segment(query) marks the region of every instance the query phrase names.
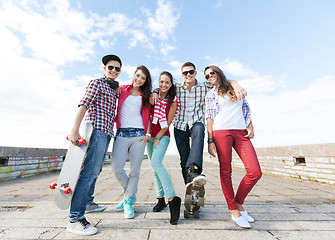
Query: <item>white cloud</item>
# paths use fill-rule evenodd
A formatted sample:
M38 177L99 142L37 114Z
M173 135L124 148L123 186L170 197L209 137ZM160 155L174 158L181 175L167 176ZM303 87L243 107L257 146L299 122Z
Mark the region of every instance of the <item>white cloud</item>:
M283 91L275 95L262 94L258 95L249 95L248 100L251 104L252 112L256 133L255 143L259 146L279 146L297 144L309 144L333 142L333 120L335 117L335 113L333 110L333 104L335 101L335 76L327 76L315 80L310 86L303 86L298 90L293 91L289 90Z

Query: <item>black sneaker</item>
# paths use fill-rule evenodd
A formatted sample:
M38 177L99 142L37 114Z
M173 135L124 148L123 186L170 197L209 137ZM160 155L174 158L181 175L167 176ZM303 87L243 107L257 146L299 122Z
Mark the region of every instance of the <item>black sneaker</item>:
M201 174L202 170L198 165L199 164L193 163L187 168L187 183L188 183L192 182L194 178Z

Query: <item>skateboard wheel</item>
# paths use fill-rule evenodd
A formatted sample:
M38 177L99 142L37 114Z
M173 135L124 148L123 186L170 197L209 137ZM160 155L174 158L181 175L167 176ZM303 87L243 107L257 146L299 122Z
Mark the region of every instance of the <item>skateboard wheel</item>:
M70 194L71 192L71 188L69 187L66 188L62 191L66 194Z
M85 139L82 139L78 140L78 143L82 145L85 145L86 144L86 140Z
M55 189L57 185L57 183L52 183L54 184L50 184L49 187L51 189Z
M194 218L199 219L199 211L197 210L195 212L194 210L193 216L194 214Z
M185 210L184 211L184 218L189 218L190 216L189 211Z

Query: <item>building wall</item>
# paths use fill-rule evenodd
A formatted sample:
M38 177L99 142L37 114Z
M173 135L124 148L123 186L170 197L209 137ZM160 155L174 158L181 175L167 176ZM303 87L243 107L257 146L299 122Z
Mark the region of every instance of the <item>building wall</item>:
M301 145L293 146L274 147L262 148L256 148L257 155L263 172L281 176L290 177L326 183L328 184L335 185L335 143L328 144ZM234 151L232 166L240 168L244 168L244 167L242 162ZM211 157L206 152L205 159L209 161L216 162L218 161Z
M60 170L64 162L65 156L68 149L55 149L33 148L6 147L0 147L0 181L3 180L12 179L30 176L37 174L43 173L47 173L51 171ZM107 153L105 164L111 161L111 153Z

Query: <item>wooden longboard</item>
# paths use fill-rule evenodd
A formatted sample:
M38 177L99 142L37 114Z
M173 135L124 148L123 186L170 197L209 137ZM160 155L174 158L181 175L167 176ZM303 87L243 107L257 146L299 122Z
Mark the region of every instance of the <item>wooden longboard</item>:
M58 179L57 184L51 184L50 188L54 189L54 199L56 206L60 209L64 210L68 208L70 204L77 182L82 166L86 153L89 142L93 129L91 123L85 123L81 126L80 133L82 138L86 140L86 144L77 144L80 146L74 146L71 142L70 144L60 173Z

